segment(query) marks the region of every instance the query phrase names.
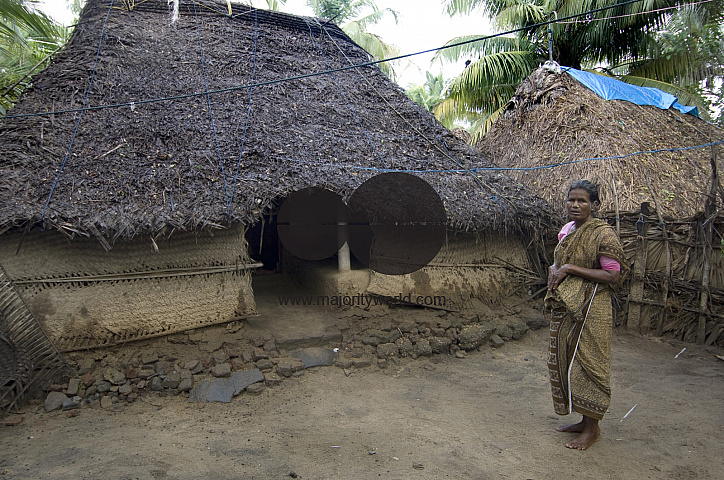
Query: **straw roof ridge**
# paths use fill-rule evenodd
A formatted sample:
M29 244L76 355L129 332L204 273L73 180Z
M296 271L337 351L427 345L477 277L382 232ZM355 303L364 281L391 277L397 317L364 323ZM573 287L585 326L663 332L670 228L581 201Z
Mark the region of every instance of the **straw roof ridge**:
M641 106L622 100L607 101L565 73L559 74L540 68L532 73L519 87L499 119L477 145L484 155L502 167L528 168L572 162L576 163L549 168L509 172L512 177L529 186L552 205L562 207L568 186L576 179L588 179L599 185L602 201L602 211L637 211L642 202L649 202L653 209L657 203L664 217L680 219L693 216L703 209L711 173L712 147L678 151L670 150L706 144L724 139L724 131L690 114L683 114L673 109L663 110L653 106ZM668 150L660 153L631 155L625 158L576 162L584 159L619 156L660 149Z
M194 231L256 221L289 193L306 187L321 186L348 198L362 182L381 172L375 169L426 170L468 169L495 166L477 151L463 143L407 98L375 65L289 81L283 79L369 62L371 57L336 26L319 21L234 4L233 16L224 15L226 2L206 1L197 5L198 26L191 1L181 1L181 17L172 24L166 0L146 0L130 11L108 9L108 1L90 0L68 44L34 81L9 116L82 108L90 77L94 73L86 107L100 107L181 96L199 92L225 90L219 93L84 111L76 130L80 112L0 119L0 228L42 227L113 240L171 228ZM414 173L429 182L444 201L450 226L458 230L518 232L540 231L553 222L550 207L523 185L498 172L467 173ZM102 28L104 32L96 64L95 59ZM238 87L251 84L264 84L250 89ZM199 43L203 47L204 77Z

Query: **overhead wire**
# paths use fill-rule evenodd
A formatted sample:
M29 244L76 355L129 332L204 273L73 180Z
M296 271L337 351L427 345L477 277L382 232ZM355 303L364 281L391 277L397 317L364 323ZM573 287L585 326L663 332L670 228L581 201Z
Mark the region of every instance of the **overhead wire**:
M332 74L357 68L376 65L387 62L391 62L415 56L439 51L515 33L566 20L580 17L622 6L635 3L639 3L645 0L628 0L617 4L594 9L560 18L556 20L549 20L494 34L475 38L439 47L383 59L375 60L329 70L294 76L251 84L239 85L221 89L163 97L90 107L84 107L83 110L99 110L109 108L127 107L159 102L177 100L206 95L211 95L258 87L267 86L318 76ZM65 109L46 112L38 112L26 114L6 115L0 118L5 119L73 113L80 111L82 109Z
M363 75L359 68L356 70L359 75L385 104L415 132L443 155L459 167L463 168L462 164L452 155L444 142L439 138L434 130L426 121L425 124L436 138L437 142L432 141L414 124L408 119L391 104L388 99L383 96L367 76ZM489 192L492 200L498 203L498 196L494 194L493 188L488 185L472 173L471 176L478 185ZM350 64L354 64L335 40L334 37L327 32L329 39ZM421 118L425 120L420 111L416 103L412 102ZM440 143L444 148L444 150L440 148Z
M375 143L372 139L359 118L353 106L349 100L344 90L338 81L337 77L332 72L332 77L334 82L344 99L355 120L364 134L368 142L372 147L375 153L383 164L387 166L387 163L380 153ZM310 36L314 42L328 70L330 66L326 56L313 33L311 26L307 20L304 20L308 27Z
M674 6L655 9L645 11L622 15L611 16L596 18L589 18L584 20L568 21L561 21L556 23L565 24L573 24L586 23L594 21L603 21L612 19L627 18L645 14L656 13L670 10L679 9L683 7L693 6L713 1L715 0L703 0L697 2L682 4Z

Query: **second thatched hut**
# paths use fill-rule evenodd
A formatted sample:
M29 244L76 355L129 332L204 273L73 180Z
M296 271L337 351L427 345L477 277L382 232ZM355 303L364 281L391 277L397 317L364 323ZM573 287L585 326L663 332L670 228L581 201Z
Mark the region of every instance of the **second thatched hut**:
M588 179L599 185L602 198L601 214L619 231L633 269L627 288L621 295L618 322L643 333L670 334L684 340L710 344L724 342L724 271L721 252L722 220L718 208L722 193L717 171L721 171L721 144L724 132L693 115L622 100L605 100L568 74L540 68L522 83L500 119L476 146L493 162L510 170L506 172L558 208L562 216L566 191L571 182L578 179Z

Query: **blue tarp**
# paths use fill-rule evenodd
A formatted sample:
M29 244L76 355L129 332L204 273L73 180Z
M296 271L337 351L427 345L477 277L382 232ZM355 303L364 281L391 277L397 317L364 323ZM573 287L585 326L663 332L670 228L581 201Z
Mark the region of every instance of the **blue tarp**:
M625 100L640 105L652 105L662 109L676 108L683 113L690 113L698 117L698 109L694 106L685 106L680 104L675 96L655 88L635 86L612 78L603 76L566 67L562 70L568 73L585 86L592 90L606 100Z

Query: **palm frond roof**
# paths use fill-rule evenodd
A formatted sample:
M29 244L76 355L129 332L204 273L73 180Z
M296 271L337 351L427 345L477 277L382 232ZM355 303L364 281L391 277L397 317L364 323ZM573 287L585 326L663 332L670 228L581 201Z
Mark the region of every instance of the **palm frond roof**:
M478 152L464 144L413 103L373 65L349 68L372 60L337 27L321 20L259 10L236 4L229 16L226 1L181 1L180 18L173 23L166 0L138 2L131 12L119 7L109 8L110 0L90 0L66 48L34 79L33 86L0 123L0 228L38 226L117 239L170 228L193 230L254 223L281 198L304 187L322 186L347 198L362 182L386 169L435 172L414 173L429 182L443 199L450 225L458 230L532 232L552 222L553 215L546 203L515 181L497 171L452 173L448 170L495 167Z

